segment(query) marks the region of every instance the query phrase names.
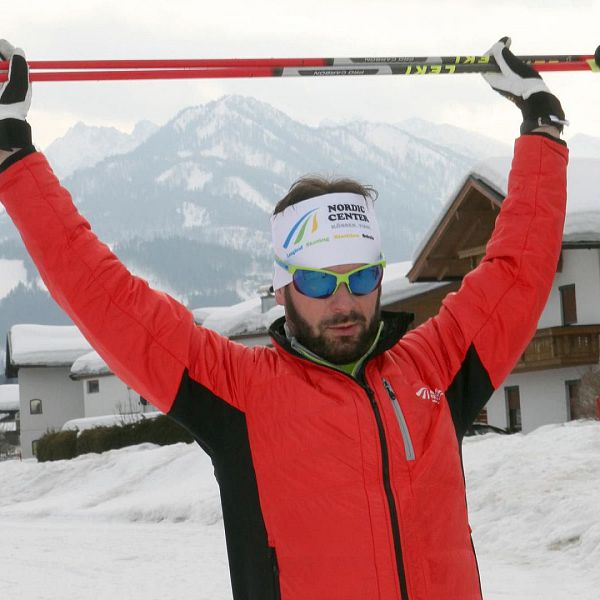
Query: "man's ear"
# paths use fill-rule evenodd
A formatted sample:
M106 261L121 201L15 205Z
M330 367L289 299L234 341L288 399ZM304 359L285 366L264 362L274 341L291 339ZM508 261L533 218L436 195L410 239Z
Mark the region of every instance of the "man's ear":
M275 299L277 304L280 305L285 306L285 302L284 289L283 287L276 290L275 291Z

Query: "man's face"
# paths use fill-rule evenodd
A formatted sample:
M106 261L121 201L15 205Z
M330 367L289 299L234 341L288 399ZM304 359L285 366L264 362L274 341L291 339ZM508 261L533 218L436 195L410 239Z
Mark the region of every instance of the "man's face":
M286 322L291 332L301 344L319 356L334 364L347 364L357 360L366 353L373 341L379 326L380 316L380 287L369 294L361 296L351 294L345 284L340 285L336 292L328 298L320 299L311 298L299 293L292 283L276 291L276 301L285 306ZM357 268L361 264L348 264L328 267L329 271L344 273Z

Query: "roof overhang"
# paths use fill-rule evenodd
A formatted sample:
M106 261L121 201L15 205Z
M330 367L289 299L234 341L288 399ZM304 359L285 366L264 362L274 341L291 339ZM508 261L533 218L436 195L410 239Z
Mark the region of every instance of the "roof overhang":
M485 247L491 235L504 198L503 193L492 184L475 174L470 174L442 214L441 218L433 228L419 251L407 276L411 282L444 281L459 281L477 265L485 253Z

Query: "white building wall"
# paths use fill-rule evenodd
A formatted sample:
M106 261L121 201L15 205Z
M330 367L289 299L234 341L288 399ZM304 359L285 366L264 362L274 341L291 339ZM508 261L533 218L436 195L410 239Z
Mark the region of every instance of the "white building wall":
M21 367L18 374L19 386L21 438L21 451L24 458L33 458L32 447L32 442L43 436L49 428L59 430L67 420L84 417L84 406L80 382L72 381L69 377L70 367ZM40 399L42 403L42 414L30 414L30 403L31 399Z
M525 433L543 425L564 422L570 419L565 381L578 380L590 367L585 366L560 369L555 369L510 375L501 386L492 396L487 406L488 422L493 425L504 428L508 428L508 411L505 394L505 387L518 386L520 395L522 428ZM562 326L562 316L559 287L575 283L578 325L600 324L600 249L563 249L563 265L562 272L556 274L549 299L538 324L538 329L558 326Z
M499 388L495 391L487 405L488 422L492 425L503 428L508 428L508 409L505 394L505 388L511 386L518 386L520 396L522 431L527 433L543 425L566 422L570 419L569 408L565 381L579 380L588 367L572 367L563 369L553 369L510 375Z
M540 319L538 328L544 328L562 325L560 297L559 287L575 283L578 321L579 325L600 323L600 249L569 249L563 251L563 267L562 272L556 274L550 297Z
M144 412L144 408L141 403L139 394L129 388L119 379L113 375L95 378L85 379L82 381L85 412L85 417L92 417L116 414L127 414ZM88 382L93 380L98 381L99 391L95 393L88 393Z

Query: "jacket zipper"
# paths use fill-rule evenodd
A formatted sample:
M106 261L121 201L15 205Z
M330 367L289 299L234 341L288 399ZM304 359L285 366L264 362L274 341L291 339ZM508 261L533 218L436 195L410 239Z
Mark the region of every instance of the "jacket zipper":
M374 391L365 383L362 386L366 392L373 410L378 430L382 457L382 473L384 486L390 517L394 544L397 568L400 586L401 600L409 600L400 536L398 514L391 486L389 468L389 456L388 447L380 411L375 399Z
M364 361L354 376L338 370L338 372L354 381L365 390L374 414L379 436L382 460L382 475L385 493L389 511L395 552L396 564L400 587L401 600L409 600L400 535L398 514L391 486L389 468L389 456L388 447L380 411L375 399L375 395L373 391L367 383L364 374ZM322 367L330 370L332 367L314 362L307 357L295 350L300 358L312 364L317 364Z
M394 391L390 383L384 377L382 381L390 399L397 419L404 443L405 453L407 461L415 461L415 454L413 445L405 418Z

